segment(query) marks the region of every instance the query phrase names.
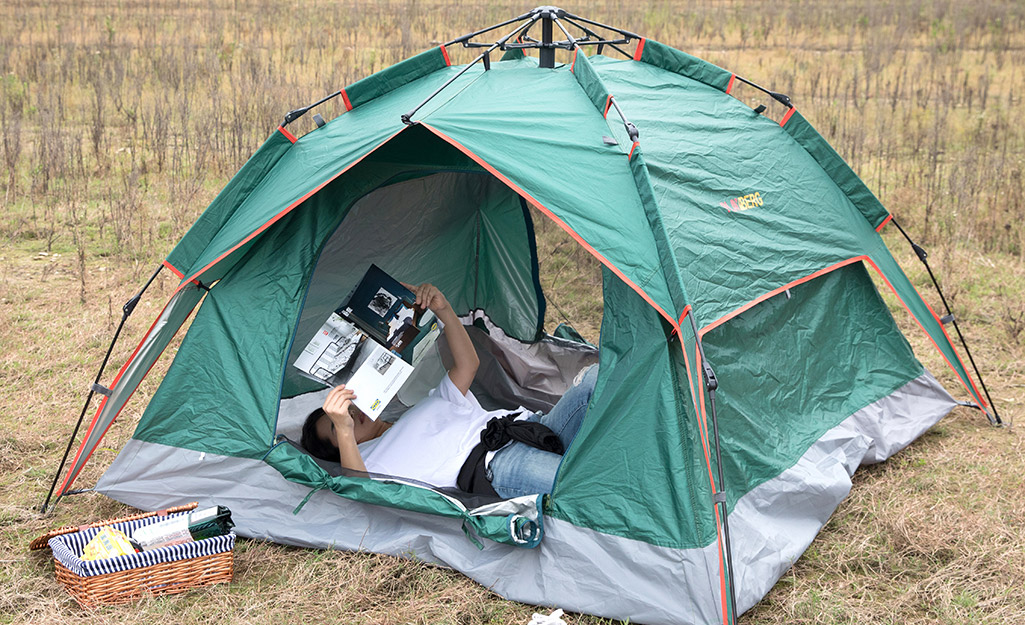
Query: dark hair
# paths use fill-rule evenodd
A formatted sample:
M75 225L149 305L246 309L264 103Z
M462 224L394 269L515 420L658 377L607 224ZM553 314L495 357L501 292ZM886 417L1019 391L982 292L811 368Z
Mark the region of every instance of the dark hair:
M311 455L322 460L340 462L340 453L337 447L334 446L317 435L316 425L321 416L325 415L323 408L317 408L309 414L303 426L300 444Z

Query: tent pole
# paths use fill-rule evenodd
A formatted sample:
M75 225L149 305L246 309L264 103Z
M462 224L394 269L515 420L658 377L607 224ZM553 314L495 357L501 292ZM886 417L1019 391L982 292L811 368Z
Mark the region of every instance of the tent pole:
M521 25L504 37L490 46L489 48L470 63L466 65L458 72L410 111L400 116L403 123L407 125L413 125L412 117L415 113L466 72L471 67L481 60L486 58L491 52L505 44L511 38L527 29L540 18L535 14L528 21Z
M555 49L553 46L553 17L550 12L546 11L541 13L542 25L542 37L541 46L539 49L539 68L554 68L555 64Z
M961 332L954 315L927 260L928 253L913 241L907 233L891 214L891 220L911 246L916 255L925 267L946 311L946 316L940 320L941 326L947 318L952 323L962 345L991 407L993 412L991 417L987 411L983 410L992 425L1002 425L1003 423L982 376L976 364L964 337Z
M606 40L597 33L586 27L573 21L568 13L562 17L567 22L580 29L589 37L594 36L598 41L592 43L598 44L598 54L602 54L602 46L608 45L622 54L629 59L632 59L632 55L618 47L615 43L628 43L631 39L624 35L624 39L614 40Z
M83 406L81 413L71 436L44 503L40 507L40 512L45 514L61 474L63 470L93 396L98 392L109 396L110 390L100 385L100 380L122 330L128 318L132 313L146 290L152 283L163 268L161 264L138 293L126 302L122 308L123 314L119 324L116 330ZM54 508L63 495L61 493L53 503Z
M472 38L485 33L518 21L524 20L531 17L533 12L530 12L494 25L459 37L443 44L446 47L458 43L465 45Z
M709 397L709 406L711 415L717 467L719 492L713 494L716 504L721 506L723 530L726 554L726 561L729 589L730 607L728 611L729 622L735 625L736 621L736 603L734 579L734 571L729 530L726 491L722 463L720 440L715 403L715 392L718 387L717 378L705 355L694 315L689 315L696 342L697 349L701 360L706 389Z

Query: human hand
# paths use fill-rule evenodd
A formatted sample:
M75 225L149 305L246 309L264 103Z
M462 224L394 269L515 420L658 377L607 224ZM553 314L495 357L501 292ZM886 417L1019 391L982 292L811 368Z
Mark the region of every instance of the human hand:
M323 405L323 409L325 413L334 425L336 431L343 432L352 433L355 423L350 410L352 403L356 396L353 390L345 387L345 385L339 385L331 390L327 396Z
M416 298L415 305L423 308L427 308L439 316L445 311L451 308L449 302L438 288L428 283L424 283L418 286L414 286L403 283L404 286L414 292Z

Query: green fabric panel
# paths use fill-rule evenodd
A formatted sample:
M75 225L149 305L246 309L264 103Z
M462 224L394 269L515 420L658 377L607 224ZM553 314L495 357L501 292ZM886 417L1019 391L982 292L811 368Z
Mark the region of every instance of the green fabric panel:
M289 480L319 490L330 490L339 496L365 503L459 519L477 536L501 543L520 546L511 538L508 518L504 516L472 516L464 508L438 493L428 489L408 485L361 478L331 477L309 457L287 444L281 444L274 447L264 460ZM297 512L296 522L302 522L302 509ZM296 501L297 508L303 502Z
M217 454L260 459L271 445L280 395L279 385L294 321L304 290L304 278L318 248L317 242L333 229L340 216L318 211L294 211L266 235L207 295L163 381L152 398L134 435L135 439Z
M656 41L649 39L645 41L640 61L695 80L725 92L731 78L732 73L713 64Z
M543 322L545 301L540 289L534 233L529 213L524 210L519 196L501 182L489 175L483 198L476 208L476 215L479 222L479 252L475 270L476 285L472 309L485 310L491 320L513 337L526 342L538 341L544 334Z
M583 50L578 50L573 66L573 73L578 82L596 109L603 115L609 92L595 71Z
M501 58L501 61L513 61L520 60L525 58L525 54L523 50L519 48L513 48L505 51Z
M301 137L256 186L231 217L213 237L200 255L187 267L178 267L190 275L211 263L239 244L259 228L286 209L295 206L302 198L336 177L360 158L406 127L400 120L400 115L422 100L458 70L447 68L413 83L397 88L358 108L339 116L325 125ZM218 270L221 275L240 254L234 254ZM463 81L470 79L465 75L451 87L458 90ZM208 275L204 282L212 282L219 274Z
M167 261L179 271L186 272L216 234L232 216L236 210L279 160L292 146L292 142L279 131L275 131L248 160L229 182L178 243L167 257Z
M672 247L662 217L662 212L657 202L645 162L644 153L640 144L633 148L630 164L631 171L638 194L644 207L650 230L654 238L659 257L659 261L667 278L667 284L675 304L672 313L675 321L689 303Z
M908 311L917 321L954 372L958 376L966 390L981 407L985 403L975 387L952 343L937 318L885 247L881 250L872 251L871 258L903 303Z
M373 74L352 84L345 88L345 92L351 104L354 108L371 101L385 94L436 71L447 67L444 54L440 47L434 47ZM404 113L411 109L421 102L421 100L411 101Z
M688 409L691 400L685 394L686 382L677 375L679 342L665 340L666 327L652 308L622 282L604 270L605 309L601 331L599 379L585 421L561 465L550 501L549 514L579 526L662 546L682 549L703 547L715 539L714 513L696 423Z
M626 151L618 145L606 146L602 138L611 134L610 128L567 70L542 71L528 63L495 63L490 70L477 78L471 89L464 90L424 118L424 122L463 145L548 210L554 213L669 314L673 314L673 303L652 234L629 167ZM523 105L530 102L530 114Z
M712 322L766 293L839 262L868 253L887 253L878 234L818 163L776 123L753 112L748 106L712 87L644 63L601 58L595 59L595 68L614 93L629 118L640 128L645 164L685 288L700 326ZM743 198L752 198L760 198L743 209Z
M963 365L938 322L904 274L867 217L809 152L775 122L755 114L744 103L707 86L642 63L615 60L593 56L595 69L617 97L629 117L641 130L645 163L690 303L700 326L711 323L759 297L820 270L858 256L869 256L923 327L971 394L980 400ZM762 205L742 210L728 210L720 204L758 192ZM802 119L796 111L787 124L800 128ZM666 118L665 110L677 110L681 114Z
M716 400L729 507L753 488L793 466L818 438L855 412L888 395L924 372L896 325L862 264L858 263L831 272L794 288L763 302L708 333L703 339L704 350L720 381Z
M878 228L889 215L889 213L864 183L847 164L803 116L794 109L784 128L819 164L822 168L846 194L873 228Z

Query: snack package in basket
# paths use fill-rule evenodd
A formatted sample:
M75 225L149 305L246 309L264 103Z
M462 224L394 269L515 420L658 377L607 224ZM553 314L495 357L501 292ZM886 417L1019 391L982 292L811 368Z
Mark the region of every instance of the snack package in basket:
M85 545L82 556L82 560L96 560L136 553L136 549L131 543L129 538L123 532L108 526L102 528L96 536Z

